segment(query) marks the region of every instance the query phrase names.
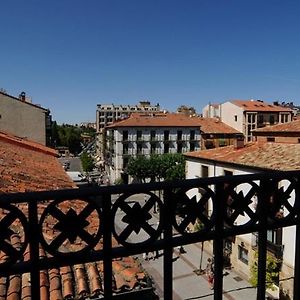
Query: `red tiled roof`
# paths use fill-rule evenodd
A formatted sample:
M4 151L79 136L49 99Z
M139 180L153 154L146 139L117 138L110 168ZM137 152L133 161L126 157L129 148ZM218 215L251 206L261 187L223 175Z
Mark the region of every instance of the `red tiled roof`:
M52 150L38 144L1 133L0 138L0 193L35 191L69 188L75 187L73 183L59 163ZM79 299L87 297L97 297L103 293L103 262L98 262L88 263L40 271L41 286L40 284L41 300L52 299L58 300L67 299ZM114 292L129 290L148 286L145 274L137 262L131 256L113 262L113 269L115 285ZM18 300L31 298L30 279L28 274L0 277L0 299L11 299ZM48 216L43 223L43 234L46 240L52 241L60 232L55 226L58 221L52 216ZM20 249L24 238L20 220L16 219L9 228L14 232L10 237L11 244L16 248ZM71 208L79 213L87 205L81 199L67 203L63 202L59 207L64 214ZM87 230L92 231L99 227L100 219L92 211L87 219L89 223ZM76 251L82 246L79 240L74 245L67 241L61 246L66 250ZM38 204L38 215L42 214L49 203L47 202ZM28 214L28 204L17 204L18 208L26 215ZM4 252L0 251L0 263L6 261L7 257ZM23 255L23 260L28 262L29 256L28 248ZM4 209L0 209L0 220L8 212ZM102 240L95 246L95 250L102 250ZM40 248L40 257L49 256ZM112 240L115 247L116 241Z
M240 132L226 124L222 122L217 118L198 118L199 125L201 126L201 131L205 133L218 134L223 134L221 133L230 134L241 134L241 132Z
M130 127L199 127L199 122L198 117L190 117L183 114L177 113L148 113L150 114L142 113L132 113L129 118L114 123L114 124L107 126L107 128Z
M56 157L56 151L37 143L31 141L25 140L0 132L0 174L1 178L0 185L0 193L22 192L31 191L51 190L56 189L71 188L75 186L63 169Z
M230 102L240 107L245 111L250 111L269 112L291 112L293 111L289 108L280 106L268 103L261 100L230 100Z
M296 133L300 133L300 119L286 123L278 124L261 128L254 130L253 129L253 133L258 132L258 133L267 132L279 132Z
M232 146L218 148L207 150L202 150L194 152L184 153L188 157L195 158L223 163L232 164L246 167L250 167L266 169L287 171L292 170L300 170L300 144L270 143L255 142L247 144L242 148L236 149Z

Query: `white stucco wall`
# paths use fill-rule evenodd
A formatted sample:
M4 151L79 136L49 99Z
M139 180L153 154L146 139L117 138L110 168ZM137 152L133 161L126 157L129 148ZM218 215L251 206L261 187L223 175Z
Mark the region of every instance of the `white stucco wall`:
M226 102L222 104L221 105L220 111L221 121L230 126L243 133L244 133L244 129L243 125L244 123L243 110L238 106L230 102ZM235 121L235 116L237 116L237 121Z

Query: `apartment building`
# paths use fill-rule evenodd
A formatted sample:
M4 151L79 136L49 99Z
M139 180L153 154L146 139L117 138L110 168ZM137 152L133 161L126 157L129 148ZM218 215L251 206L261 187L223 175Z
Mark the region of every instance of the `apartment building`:
M255 142L251 142L246 144L240 143L231 146L188 153L185 154L186 160L187 179L203 177L227 176L234 175L251 174L268 171L286 171L299 170L300 150L300 144ZM295 226L280 229L268 230L267 235L267 249L269 254L276 257L282 261L278 281L278 289L280 281L282 291L291 295L293 290L294 262L295 253L294 244L296 232ZM257 186L258 182L250 182L237 185L232 187L232 191L227 201L226 214L226 219L235 226L243 226L252 220L256 220L257 213ZM233 239L226 239L223 246L230 250L230 265L245 278L249 278L251 271L251 266L254 262L257 249L257 235L254 233L235 236ZM293 185L297 183L284 180L279 181L274 181L274 194L268 201L277 201L277 195L284 195L286 200L281 203L277 203L278 211L273 217L277 219L288 217L296 202L297 195L293 191ZM195 189L190 191L189 199L202 197L199 190ZM213 210L213 201L208 202L207 213ZM208 244L206 249L212 252L212 244Z
M219 117L221 121L230 126L243 133L247 142L252 141L253 137L252 131L258 128L275 125L276 124L290 122L293 117L293 110L288 107L284 107L275 102L273 104L260 100L255 100L231 100L218 105L220 106L210 104L204 107L203 111L203 115L209 117Z
M51 117L49 109L46 109L36 104L32 104L30 99L26 95L23 91L18 98L10 95L0 90L0 130L8 132L19 137L28 139L39 143L45 145L50 145L51 127Z
M151 105L150 101L141 101L136 105L132 105L102 104L98 104L96 112L96 129L98 134L105 126L109 125L118 120L126 118L133 112L159 112L160 108L159 104Z
M128 177L126 174L126 167L130 158L140 155L148 157L152 154L175 153L183 153L189 151L200 150L200 127L198 117L189 117L183 114L167 113L153 113L149 114L135 113L128 118L106 127L107 132L106 141L105 163L109 171L112 182L118 178L122 178L128 182Z

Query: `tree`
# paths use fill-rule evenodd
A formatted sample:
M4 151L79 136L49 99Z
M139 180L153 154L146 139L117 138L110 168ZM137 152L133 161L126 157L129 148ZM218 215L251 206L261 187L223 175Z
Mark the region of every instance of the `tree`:
M269 289L274 290L274 284L277 284L277 280L279 275L279 265L281 261L273 256L268 254L267 253L266 268L266 288ZM258 269L258 254L256 251L254 257L255 258L254 262L251 266L250 271L251 272L250 277L250 282L252 286L257 287L258 283L257 281Z
M144 156L140 156L136 158L130 158L127 168L127 173L135 178L139 178L142 182L146 182L148 178L151 182L155 181L159 181L162 179L166 180L185 179L185 160L183 154L164 154L160 155L152 155L148 158Z
M89 155L85 152L84 151L80 157L82 165L83 170L84 172L88 172L92 171L95 166L95 164L91 156Z

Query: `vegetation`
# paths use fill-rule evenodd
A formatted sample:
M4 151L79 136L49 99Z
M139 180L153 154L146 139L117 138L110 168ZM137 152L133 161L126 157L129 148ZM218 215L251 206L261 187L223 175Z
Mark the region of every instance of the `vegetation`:
M92 157L88 154L85 152L83 152L83 153L80 157L82 165L83 170L84 172L88 172L92 171L95 166L95 164Z
M183 154L165 154L161 155L152 155L148 158L143 156L140 156L136 158L131 158L128 164L127 173L133 177L140 179L143 183L150 179L150 181L159 181L162 179L166 180L185 179L185 160Z
M274 284L277 284L277 282L279 274L279 268L280 260L268 254L267 253L266 268L266 288L269 289L274 290ZM258 254L259 253L255 252L255 260L253 264L251 266L250 282L252 286L257 287L258 283L257 281L258 269L258 265L257 260L258 262Z
M68 147L71 153L76 154L82 151L82 139L81 134L92 136L90 137L95 137L96 131L92 128L80 127L72 125L66 124L58 125L55 120L52 124L51 131L51 143L53 147L57 147L61 146Z

